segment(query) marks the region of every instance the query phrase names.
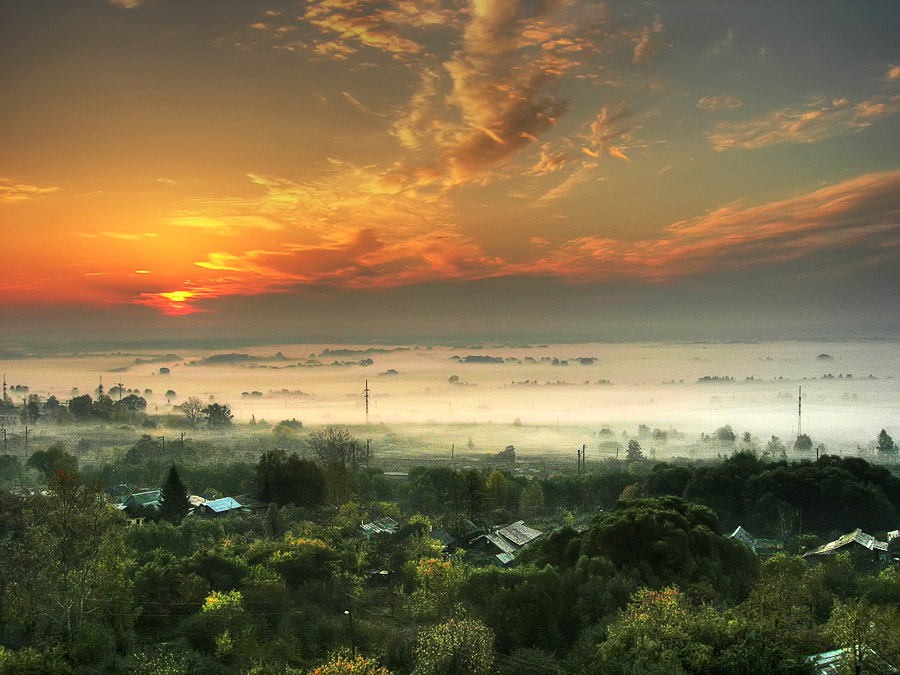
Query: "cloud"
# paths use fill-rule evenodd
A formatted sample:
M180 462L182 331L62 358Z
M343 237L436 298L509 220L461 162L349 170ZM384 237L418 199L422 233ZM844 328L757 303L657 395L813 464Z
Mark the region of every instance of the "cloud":
M710 96L703 97L698 100L696 107L700 109L716 112L724 110L729 111L735 110L739 108L743 105L743 101L733 96L725 94L726 95Z
M59 191L60 188L53 186L42 187L20 182L15 182L11 179L0 177L0 203L5 202L22 201L31 199L53 193Z
M346 91L340 92L349 103L359 110L367 114L380 117L385 117L385 115L371 110L359 101L350 93Z
M658 37L663 29L663 23L661 18L657 15L651 25L643 28L639 39L633 50L632 63L636 65L649 65L652 58L666 46Z
M338 2L331 0L321 0L308 2L301 18L329 38L315 41L314 51L321 56L336 58L345 58L362 47L376 49L401 59L422 52L424 46L403 34L403 28L418 28L447 22L453 15L440 9L440 3L435 0L424 0L420 2L397 2L390 8L377 8L367 0L345 0Z
M136 8L142 4L142 0L109 0L110 3L116 6L126 9L131 9Z
M604 105L596 117L588 126L588 130L585 136L587 144L582 148L585 154L596 159L605 154L628 162L632 161L625 153L633 144L634 132L641 127L629 121L635 114L630 110L625 102L621 102L614 108Z
M889 67L888 72L886 76L888 80L900 80L900 65L893 65Z
M439 281L531 276L556 278L567 283L600 283L629 281L652 284L754 268L781 266L784 271L820 253L854 251L845 265L857 267L886 260L900 263L900 170L863 176L784 199L760 204L734 203L664 227L656 237L633 241L593 235L574 238L555 246L546 237L531 237L536 257L513 262L491 254L451 225L423 227L348 227L322 234L310 243L288 243L278 248L212 252L195 265L210 276L177 288L143 292L132 300L172 315L212 309L215 297L293 292L306 288L388 288ZM561 192L592 176L587 169L572 174L555 189Z
M713 59L722 56L731 54L733 50L734 33L732 29L728 29L725 35L710 46L704 53L704 57L708 59Z
M504 273L556 276L578 282L600 282L629 279L658 284L679 278L773 265L789 265L823 251L843 252L852 246L855 252L846 264L860 266L885 258L900 262L900 170L885 173L866 175L802 195L758 205L733 204L716 209L704 215L672 224L655 239L630 242L609 238L591 236L572 239L540 260L505 267Z
M813 143L835 136L862 131L879 118L888 116L900 111L900 96L887 97L883 96L852 103L845 99L819 99L797 107L786 107L743 122L722 122L706 135L715 150L722 151L734 148L755 149L782 143Z
M565 152L554 152L550 150L550 143L545 143L541 149L540 159L529 171L530 174L540 176L555 172L565 167L567 160Z

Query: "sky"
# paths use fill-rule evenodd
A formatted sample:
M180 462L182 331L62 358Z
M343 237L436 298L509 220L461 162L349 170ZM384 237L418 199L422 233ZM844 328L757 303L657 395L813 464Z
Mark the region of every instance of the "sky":
M0 58L4 73L0 114L0 314L6 340L415 340L420 339L671 340L900 338L900 2L840 2L463 0L0 0Z

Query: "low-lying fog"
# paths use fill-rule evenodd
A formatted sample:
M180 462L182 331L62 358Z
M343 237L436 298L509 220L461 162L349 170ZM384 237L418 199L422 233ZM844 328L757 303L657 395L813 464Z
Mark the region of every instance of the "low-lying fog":
M428 424L436 439L472 438L481 448L508 437L517 447L552 450L557 427L592 433L608 425L616 434L635 433L638 425L682 432L690 442L728 423L739 434L748 431L764 443L772 434L788 441L797 435L797 388L803 389L802 431L831 450L870 444L882 427L900 437L900 344L893 342L782 342L749 344L621 344L398 346L279 345L226 352L185 350L74 354L0 361L9 386L28 385L29 392L68 400L74 391L94 395L100 375L107 390L118 384L148 399L148 414L164 414L191 395L229 405L238 422L295 418L307 425L337 424L358 425L366 422L363 392L367 379L370 390L369 422L394 427ZM23 390L10 391L11 398L20 402ZM468 425L465 430L449 434L452 425Z

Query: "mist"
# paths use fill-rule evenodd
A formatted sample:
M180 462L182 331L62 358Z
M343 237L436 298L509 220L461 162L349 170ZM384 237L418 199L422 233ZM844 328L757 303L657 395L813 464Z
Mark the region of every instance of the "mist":
M186 349L69 353L0 360L9 387L28 386L28 393L68 400L74 393L94 395L101 376L107 391L120 383L124 392L144 396L150 415L180 414L174 407L192 396L229 405L238 424L296 419L308 426L334 425L366 428L364 434L385 441L390 436L403 436L422 453L496 452L511 444L522 454L566 453L583 444L597 457L614 456L616 444L638 435L640 425L665 432L666 438L647 439L644 445L658 458L688 454L701 436L729 424L737 435L749 432L762 447L773 434L788 444L798 435L798 395L802 386L802 432L829 452L866 452L880 429L897 434L900 405L900 345L894 342L770 342L749 344L595 343L532 345L489 344L427 345L386 345L283 344L231 350ZM364 388L370 388L368 419L365 411ZM10 396L18 403L24 394L11 389Z

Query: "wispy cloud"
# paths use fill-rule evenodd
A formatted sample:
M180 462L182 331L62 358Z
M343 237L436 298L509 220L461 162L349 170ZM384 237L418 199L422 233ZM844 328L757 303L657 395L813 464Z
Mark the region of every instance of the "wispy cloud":
M18 182L8 178L0 177L0 202L6 202L21 201L31 199L53 193L59 191L59 188L54 186L38 186L26 183Z
M714 112L721 111L732 111L738 109L743 106L743 101L738 98L727 94L713 96L708 96L700 98L696 105L697 108Z
M812 143L843 134L859 132L868 127L880 118L900 112L900 96L881 96L853 103L846 98L838 99L820 98L800 106L783 108L752 119L740 122L721 122L706 134L712 146L717 152L734 148L755 149L786 142L795 143Z
M529 239L538 257L512 262L486 252L481 245L460 233L453 225L400 235L393 229L350 228L309 244L287 244L279 248L211 253L196 266L211 273L210 280L187 284L179 289L145 293L133 300L168 313L182 314L210 308L215 297L277 293L306 286L341 288L385 288L436 281L481 279L504 276L549 276L572 283L600 283L626 280L655 283L758 267L785 266L824 251L856 250L852 263L859 266L886 259L900 262L900 171L862 176L785 199L759 204L734 203L665 227L657 237L635 241L593 235L574 238L554 247L547 238L534 236ZM569 177L559 189L579 179Z
M119 7L127 9L132 9L137 7L142 4L142 0L109 0L110 3Z

